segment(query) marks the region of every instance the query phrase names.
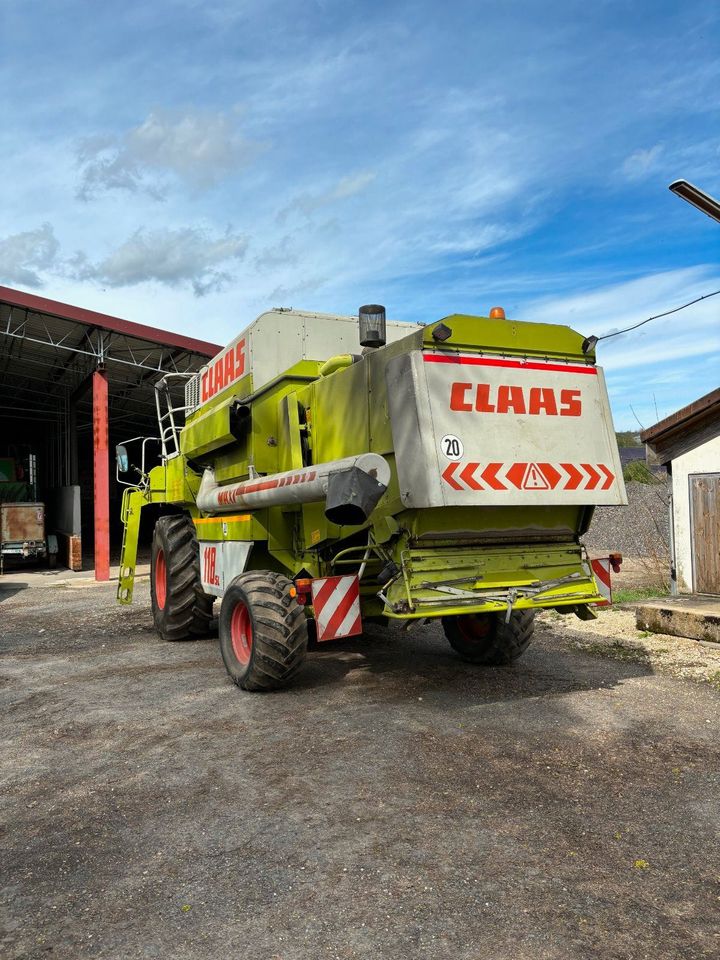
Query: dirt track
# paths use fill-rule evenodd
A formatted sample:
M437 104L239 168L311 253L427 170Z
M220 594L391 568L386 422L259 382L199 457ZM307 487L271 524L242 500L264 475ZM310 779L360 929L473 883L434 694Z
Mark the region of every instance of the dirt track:
M244 695L227 681L215 641L165 645L151 632L145 585L134 608L117 609L109 587L0 593L3 657L2 885L0 957L9 959L54 957L292 960L331 958L494 960L537 958L714 958L720 954L720 743L720 693L712 687L655 673L651 660L606 659L597 648L582 653L566 629L548 620L525 657L509 669L471 668L457 660L434 626L408 633L380 631L312 655L295 688L273 695Z

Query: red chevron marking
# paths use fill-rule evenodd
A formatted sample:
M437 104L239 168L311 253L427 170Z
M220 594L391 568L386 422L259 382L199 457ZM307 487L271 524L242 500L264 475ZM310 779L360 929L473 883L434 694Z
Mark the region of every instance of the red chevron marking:
M479 482L474 477L475 471L479 468L480 464L476 462L469 462L460 473L459 478L465 482L470 489L477 490L481 490L483 489Z
M603 490L607 490L611 486L615 479L615 475L603 464L599 464L599 469L606 475L606 479L601 488Z
M506 477L516 488L521 489L528 464L526 463L515 463L506 471Z
M450 462L442 473L442 478L454 489L459 491L463 490L462 485L457 482L453 475L459 464L456 462Z
M583 463L581 466L587 472L590 479L589 480L584 489L591 490L596 487L601 478L600 473L590 464Z
M548 482L551 490L555 488L561 479L561 475L559 471L549 463L539 463L535 465L541 470Z
M577 489L583 477L583 473L574 465L569 463L561 463L560 466L568 473L569 477L568 481L564 484L564 489L573 490Z
M498 471L504 465L501 463L489 463L481 474L481 478L487 486L494 490L506 490L507 488L496 476Z

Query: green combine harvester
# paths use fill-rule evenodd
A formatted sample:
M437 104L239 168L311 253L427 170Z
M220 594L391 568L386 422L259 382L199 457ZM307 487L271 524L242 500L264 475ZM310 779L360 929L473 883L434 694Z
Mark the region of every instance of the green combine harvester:
M128 445L118 447L118 477L133 469L139 479L123 492L124 534L117 599L127 605L132 599L141 509L161 504L152 544L151 593L155 627L166 640L187 640L209 632L215 598L220 598L219 643L230 678L247 691L283 687L302 665L309 644L362 634L364 622L421 621L439 617L450 645L468 662L503 665L520 656L531 640L535 610L548 608L590 619L594 605L608 603L609 564L618 569L616 555L592 566L580 539L589 527L595 506L627 503L605 384L590 342L566 326L512 321L497 307L486 317L455 315L424 326L386 321L384 308L372 304L352 318L279 309L261 315L200 372L185 379L185 405L175 407L168 375L156 385L162 463L145 472L145 439L139 467L130 467Z

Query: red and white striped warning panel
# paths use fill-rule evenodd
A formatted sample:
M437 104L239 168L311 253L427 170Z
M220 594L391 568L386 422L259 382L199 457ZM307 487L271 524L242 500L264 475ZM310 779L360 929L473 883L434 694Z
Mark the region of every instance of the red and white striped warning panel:
M362 626L358 577L353 575L313 579L311 586L312 599L317 629L317 641L323 641L357 635L362 632Z
M530 463L526 462L504 463L484 463L471 461L467 463L450 462L442 472L442 479L454 490L488 490L498 491L515 490L530 491L553 490L608 490L615 479L615 475L605 464L579 463Z
M595 604L597 606L608 606L612 604L611 573L611 562L609 558L603 558L590 560L598 593L605 598L604 602Z

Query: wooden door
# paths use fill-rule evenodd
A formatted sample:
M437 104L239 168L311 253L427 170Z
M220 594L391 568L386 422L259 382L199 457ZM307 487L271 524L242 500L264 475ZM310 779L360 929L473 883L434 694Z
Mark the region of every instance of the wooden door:
M720 474L690 475L690 487L694 592L720 595Z

